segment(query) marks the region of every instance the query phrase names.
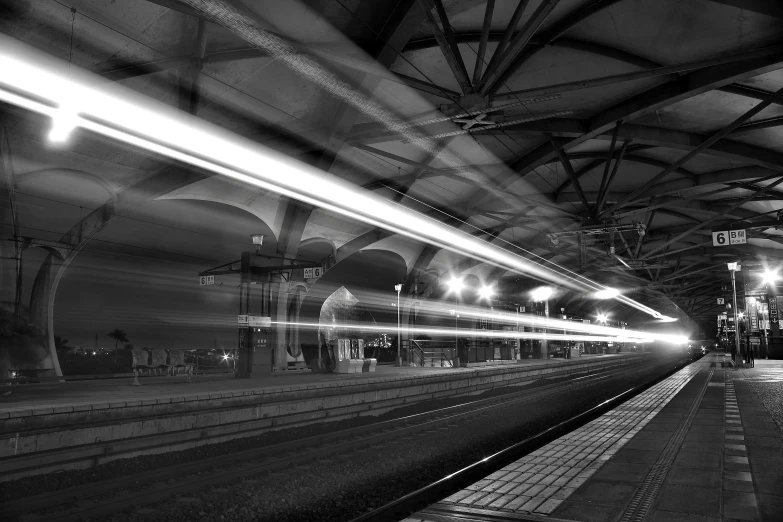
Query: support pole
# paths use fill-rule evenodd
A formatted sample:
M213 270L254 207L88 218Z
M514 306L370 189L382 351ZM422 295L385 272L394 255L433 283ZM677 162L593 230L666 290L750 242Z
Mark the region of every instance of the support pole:
M401 349L401 327L400 304L400 293L402 288L402 284L396 284L395 288L397 292L397 353L397 362L396 366L400 367L402 366Z
M460 365L459 353L458 334L458 320L459 316L457 306L458 308L458 293L455 292L455 350L453 362L453 367L459 367Z
M736 352L737 356L741 357L740 346L740 339L739 341L740 330L738 321L737 306L736 281L735 274L736 270L731 270L731 274L733 293L734 312L735 334L735 342Z

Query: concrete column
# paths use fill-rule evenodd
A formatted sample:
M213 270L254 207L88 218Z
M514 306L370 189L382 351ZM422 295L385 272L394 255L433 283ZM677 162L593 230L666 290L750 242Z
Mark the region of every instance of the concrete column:
M291 288L287 294L286 322L288 323L286 330L286 339L285 346L292 357L299 363L305 363L301 345L299 321L301 308L307 292L305 286L297 285Z
M54 329L53 324L55 295L60 281L64 274L67 264L64 260L58 263L51 253L46 259L39 270L32 289L30 304L30 323L36 326L41 334L39 345L33 349L35 353L30 355L37 360L33 364L33 368L46 368L54 370L56 376L62 376L54 340Z
M278 321L278 324L273 325L273 337L272 344L274 352L274 365L276 370L285 370L287 367L287 351L288 325L284 324L287 319L287 314L290 294L286 291L284 283L275 282L270 284L271 300L271 305L270 315L273 322Z
M0 124L0 215L3 223L12 224L11 228L3 227L3 233L0 239L0 308L5 308L18 317L21 305L21 280L22 272L21 258L22 252L21 243L18 239L20 225L19 225L15 198L13 165L11 161L10 147L4 126ZM6 378L3 372L0 378Z

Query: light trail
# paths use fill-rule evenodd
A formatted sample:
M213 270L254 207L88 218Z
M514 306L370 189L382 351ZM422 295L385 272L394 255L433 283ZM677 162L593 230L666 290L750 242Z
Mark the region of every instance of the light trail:
M0 100L51 117L56 139L62 139L65 130L82 128L155 153L367 223L501 268L524 274L584 293L592 294L606 289L601 285L584 278L561 273L531 261L350 184L342 179L271 150L257 143L117 84L111 84L99 76L76 68L5 35L0 35ZM617 296L617 300L657 318L662 316L659 312L624 296Z
M623 329L552 318L522 314L516 316L512 313L505 314L496 312L466 309L460 309L458 314L472 317L492 319L496 321L502 321L507 324L518 323L525 326L558 330L568 330L599 335L610 335L653 339L676 344L688 342L687 336Z
M618 342L634 342L638 343L651 342L652 338L648 336L637 338L630 336L595 336L575 334L561 334L536 332L503 331L497 330L456 329L460 336L469 337L478 337L502 339L525 339L559 341ZM371 331L375 333L397 333L397 325L368 325L344 323L338 324L292 322L286 321L271 321L271 325L295 326L300 328L321 329L352 330ZM454 328L409 327L404 330L411 334L454 336L455 332Z

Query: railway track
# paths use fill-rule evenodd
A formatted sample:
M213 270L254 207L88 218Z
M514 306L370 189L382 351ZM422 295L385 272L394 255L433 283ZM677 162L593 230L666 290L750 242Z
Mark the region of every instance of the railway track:
M99 517L161 502L171 497L252 476L278 472L354 449L358 440L364 445L381 445L390 440L454 426L459 423L495 410L557 394L589 387L612 377L615 372L629 370L625 368L605 370L538 387L530 390L523 389L524 395L513 393L479 400L359 427L201 460L68 488L0 504L0 510L9 520L25 514L25 521L43 520L62 521Z
M671 369L652 381L631 387L616 395L585 411L465 467L404 496L351 520L350 522L371 522L399 521L416 512L430 515L436 520L451 520L447 513L439 513L435 507L431 512L429 506L470 485L567 433L576 429L609 411L675 373L694 361L689 358L684 359ZM483 520L501 522L512 518L505 518L502 513L488 512L486 518L482 518L478 515L470 520L478 521ZM532 520L540 521L544 517L534 516L514 515L514 520Z
M53 440L45 440L51 449L31 452L0 458L0 465L4 472L0 482L39 473L51 473L61 469L78 469L95 468L115 460L139 455L186 450L196 447L225 442L230 439L239 439L258 436L277 430L298 428L324 421L344 421L363 415L379 415L400 407L400 400L396 398L375 400L369 407L362 404L337 406L316 411L294 412L276 416L270 419L255 412L255 416L232 422L194 422L192 426L184 422L186 427L143 435L118 438L108 437L104 440L99 428L112 428L121 422L125 430L144 430L144 425L154 425L159 421L164 425L173 418L182 417L183 413L131 416L120 419L103 419L96 422L75 423L56 428L66 440L73 434L83 429L96 431L96 439L86 444L55 446ZM37 444L32 437L52 431L50 427L28 429L21 433L10 431L1 434L3 439L14 440L16 444ZM223 410L215 407L197 410L200 417L219 417ZM642 360L619 360L605 368L633 367ZM482 385L473 390L460 392L457 396L463 397L493 389L491 385ZM578 375L589 372L589 368L573 372L566 369L564 375L552 374L549 378L561 378L569 374ZM417 397L413 402L444 398L432 394L428 397ZM509 382L506 387L530 381L530 376L518 382Z

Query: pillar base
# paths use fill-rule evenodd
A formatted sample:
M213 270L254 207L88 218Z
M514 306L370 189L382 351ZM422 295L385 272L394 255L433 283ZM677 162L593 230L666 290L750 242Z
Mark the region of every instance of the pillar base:
M453 367L457 368L460 367L460 361L459 357L455 357L453 360Z
M397 367L401 367L403 366L402 362L402 358L397 356L395 366Z

